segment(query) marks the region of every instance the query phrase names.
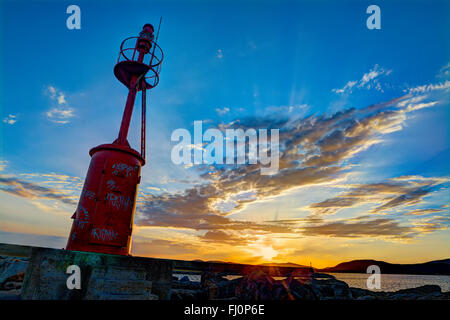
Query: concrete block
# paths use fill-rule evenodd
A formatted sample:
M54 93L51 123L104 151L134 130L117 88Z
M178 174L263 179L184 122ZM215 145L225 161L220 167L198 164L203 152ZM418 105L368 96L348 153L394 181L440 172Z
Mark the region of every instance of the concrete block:
M157 298L165 300L170 299L172 271L172 262L168 260L94 253L42 248L33 248L24 281L21 298L26 299L52 300L81 299L140 299L146 299L153 300ZM66 283L67 279L70 275L65 273L69 265L76 265L80 267L81 275L81 289L68 289Z

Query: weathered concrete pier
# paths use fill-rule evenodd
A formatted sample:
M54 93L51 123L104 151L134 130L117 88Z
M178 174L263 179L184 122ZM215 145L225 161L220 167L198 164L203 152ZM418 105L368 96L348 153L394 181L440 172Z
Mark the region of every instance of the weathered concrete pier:
M27 265L23 272L15 271L24 274L23 283L20 294L20 299L31 300L107 300L115 299L122 300L169 300L171 296L173 274L196 274L202 277L206 274L216 274L220 276L233 275L239 276L249 274L257 270L272 276L286 277L293 274L310 273L310 268L280 267L261 266L229 263L215 263L196 261L172 260L98 253L5 244L0 244L0 256L4 259L16 259ZM69 289L67 285L68 274L66 269L73 264L80 267L81 289ZM8 276L6 268L0 269L0 280L5 281Z

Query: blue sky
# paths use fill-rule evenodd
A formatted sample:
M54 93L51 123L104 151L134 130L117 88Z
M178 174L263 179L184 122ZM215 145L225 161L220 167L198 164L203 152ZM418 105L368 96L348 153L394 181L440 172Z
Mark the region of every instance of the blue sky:
M88 150L98 144L111 142L116 138L128 90L112 74L123 38L136 35L147 21L156 25L161 15L163 19L159 42L165 53L160 83L148 96L148 164L144 167L133 252L144 255L253 262L270 261L288 261L325 265L347 259L366 257L407 262L448 257L449 163L449 23L450 4L443 1L380 1L376 3L381 9L381 30L366 29L366 8L373 3L364 1L124 1L46 1L42 2L0 1L0 8L0 144L1 171L0 198L0 241L17 242L17 234L31 234L29 242L36 243L36 234L46 246L64 246L89 160ZM345 120L371 124L371 131L332 163L314 162L298 165L301 170L322 165L320 173L339 166L339 171L308 183L295 175L287 182L280 176L271 180L278 188L268 191L244 177L235 194L225 188L236 189L236 182L218 185L202 177L202 169L174 165L170 160L171 132L178 128L193 129L193 120L205 120L214 128L238 120L244 127L263 119L274 124L285 119L314 131L339 112L344 113L351 108L357 109ZM67 30L66 9L72 3L81 7L81 30ZM206 184L219 189L199 210L190 190L201 190ZM186 224L182 214L194 220L205 214L213 220L218 216L227 219L225 225L203 226ZM129 137L131 145L138 149L140 108L137 104ZM327 127L323 136L309 143L322 148L334 131L352 129L342 122L339 128ZM327 213L313 208L323 208L323 201L337 199L359 198L349 206L333 205ZM215 201L236 204L236 210L221 212L214 209ZM256 199L239 205L238 194L251 191L258 195ZM396 197L417 199L383 207L382 213L376 210ZM289 134L305 134L294 130L287 123L280 128L290 140ZM371 228L373 223L377 232L347 232L354 229ZM388 105L373 112L367 107L389 101ZM227 226L230 221L243 222L239 229ZM172 213L182 218L164 221ZM372 189L378 182L390 187ZM246 228L246 221L259 225ZM279 232L278 227L287 228L290 232ZM317 226L312 217L322 219ZM348 236L334 230L342 228ZM331 240L331 248L322 247ZM288 226L281 220L291 219ZM45 193L38 186L49 188ZM225 248L217 249L219 241Z

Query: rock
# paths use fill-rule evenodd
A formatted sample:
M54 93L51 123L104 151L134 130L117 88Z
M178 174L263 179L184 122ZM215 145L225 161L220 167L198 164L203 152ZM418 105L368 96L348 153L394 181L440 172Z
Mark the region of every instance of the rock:
M332 275L317 273L292 274L288 278L281 280L276 280L266 273L260 270L256 270L240 278L229 280L216 273L208 272L202 273L201 284L189 281L173 281L172 290L172 300L200 300L204 299L213 300L217 299L226 300L344 300L450 300L450 292L441 293L441 287L434 285L430 285L393 292L374 291L358 288L350 288L347 283L338 280Z
M180 289L197 290L201 289L201 285L199 282L189 281L191 280L180 282L182 281L175 280L177 281L172 281L172 289Z
M292 271L288 277L289 278L294 278L301 281L302 283L307 282L311 283L310 282L311 280L315 274L313 269L311 268L309 269L296 269Z
M196 300L200 300L203 298L202 295L203 294L201 290L178 289L172 289L171 294L171 300L180 301L186 300L190 300L194 301Z
M353 297L349 287L345 282L338 280L334 279L330 279L324 280L313 279L311 287L313 291L320 300L346 300L353 299Z
M285 281L277 281L275 280L272 285L272 299L277 300L289 300L289 288Z
M272 289L275 282L274 279L265 273L259 270L257 270L248 275L244 276L239 283L236 288L236 296L241 300L269 300L273 299L272 294Z
M427 295L431 300L431 298L435 299L441 297L441 288L436 285L426 285L419 287L400 290L389 294L387 299L392 300L411 300L426 299Z
M214 272L203 272L201 275L201 285L203 286L207 283L212 281L213 282L228 281L227 279L223 277L219 274Z
M354 299L359 300L443 300L450 299L450 293L447 299L446 293L442 293L440 287L436 285L426 285L421 287L399 290L394 292L372 291L364 289L356 288L350 288L352 294Z
M4 283L3 288L5 290L18 290L22 288L22 282L8 281Z
M8 257L0 257L0 289L2 289L7 281L22 282L28 265L28 258Z
M322 279L320 278L327 279L331 279L335 280L336 278L332 275L321 273L313 273L311 276L312 278L317 279Z
M351 286L350 290L353 298L357 300L370 300L372 296L374 299L381 298L384 294L384 292L381 292L377 291L377 292L359 288L352 288ZM364 297L363 299L359 299L359 298Z
M388 296L388 300L417 300L418 296L418 295L410 293L406 293L402 294L393 294Z
M394 292L397 294L418 294L420 295L434 293L441 293L441 289L440 286L436 285L425 285L420 287L405 289Z
M311 285L307 284L296 279L286 279L287 283L289 292L289 300L317 300L318 298L312 289Z
M206 272L202 274L201 281L201 287L203 291L204 297L207 299L227 299L235 297L236 286L241 282L241 278L229 280L215 273Z
M450 300L446 296L440 293L436 292L421 296L423 297L418 297L417 300Z
M364 296L359 296L359 297L355 299L357 300L377 300L377 297L374 295L362 295Z
M236 288L236 296L238 299L251 300L316 300L318 299L310 284L311 280L308 276L297 278L290 277L283 280L275 280L267 274L259 271L256 271L244 277L243 278Z
M20 300L21 298L20 299L21 290L19 289L12 289L14 290L2 291L0 289L0 300Z

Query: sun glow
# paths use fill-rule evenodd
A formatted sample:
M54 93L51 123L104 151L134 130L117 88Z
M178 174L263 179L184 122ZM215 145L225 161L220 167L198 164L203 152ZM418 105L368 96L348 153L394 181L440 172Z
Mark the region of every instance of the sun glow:
M270 261L276 256L278 255L278 252L275 250L270 246L260 246L258 249L258 254L262 256L262 259Z

